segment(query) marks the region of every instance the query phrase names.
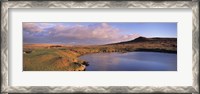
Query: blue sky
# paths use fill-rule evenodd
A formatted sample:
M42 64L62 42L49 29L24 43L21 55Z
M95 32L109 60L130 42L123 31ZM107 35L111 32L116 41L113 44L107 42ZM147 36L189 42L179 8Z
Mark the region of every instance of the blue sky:
M112 22L113 26L119 27L122 31L125 31L121 33L123 34L127 34L136 33L142 36L147 37L177 37L177 24L175 23L116 23L118 24L113 23Z
M84 44L105 44L109 43L125 41L132 40L140 36L147 37L172 37L176 38L177 36L177 23L163 23L139 22L141 23L133 22L25 22L21 25L23 25L23 39L24 43L51 43L72 44L79 44L77 45Z

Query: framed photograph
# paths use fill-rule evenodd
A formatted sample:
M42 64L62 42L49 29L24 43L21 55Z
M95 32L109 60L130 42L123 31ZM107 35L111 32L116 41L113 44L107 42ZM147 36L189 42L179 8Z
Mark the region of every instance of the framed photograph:
M147 1L83 1L81 2L75 1L2 1L1 8L1 57L2 93L88 93L176 93L199 93L199 9L197 1L163 1L159 2Z

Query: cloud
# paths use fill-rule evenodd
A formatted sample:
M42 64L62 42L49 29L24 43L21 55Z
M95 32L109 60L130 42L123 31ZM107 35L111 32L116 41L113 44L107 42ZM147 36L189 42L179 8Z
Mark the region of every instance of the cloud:
M115 28L107 23L102 23L86 25L80 24L69 25L60 23L36 23L23 23L24 39L25 42L33 42L56 43L77 44L104 44L116 42L125 41L133 39L139 37L139 35L138 34L134 34L126 35L121 34L123 31L115 27ZM37 38L38 39L33 39L33 38Z
M23 29L24 31L33 32L42 32L40 31L44 30L35 23L23 23Z

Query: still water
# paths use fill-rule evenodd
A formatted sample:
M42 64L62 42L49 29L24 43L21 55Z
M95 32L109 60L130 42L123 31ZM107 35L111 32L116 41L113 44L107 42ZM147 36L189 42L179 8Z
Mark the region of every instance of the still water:
M99 53L83 55L84 56L78 57L81 59L89 62L89 66L87 66L86 71L176 71L177 69L177 54L166 53L152 52L129 52L127 53Z

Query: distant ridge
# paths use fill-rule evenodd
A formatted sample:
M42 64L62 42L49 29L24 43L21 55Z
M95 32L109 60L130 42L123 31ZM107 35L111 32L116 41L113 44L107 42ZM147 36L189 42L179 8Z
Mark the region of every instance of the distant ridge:
M122 44L128 44L142 42L155 42L158 41L156 42L163 41L170 41L168 42L173 41L177 41L177 38L164 38L158 37L150 38L142 37L142 36L135 39L128 41L121 42L109 44L106 45Z
M150 40L147 38L146 37L139 37L135 39L130 41L129 42L141 42L141 41L147 41ZM127 42L128 42L128 41Z

